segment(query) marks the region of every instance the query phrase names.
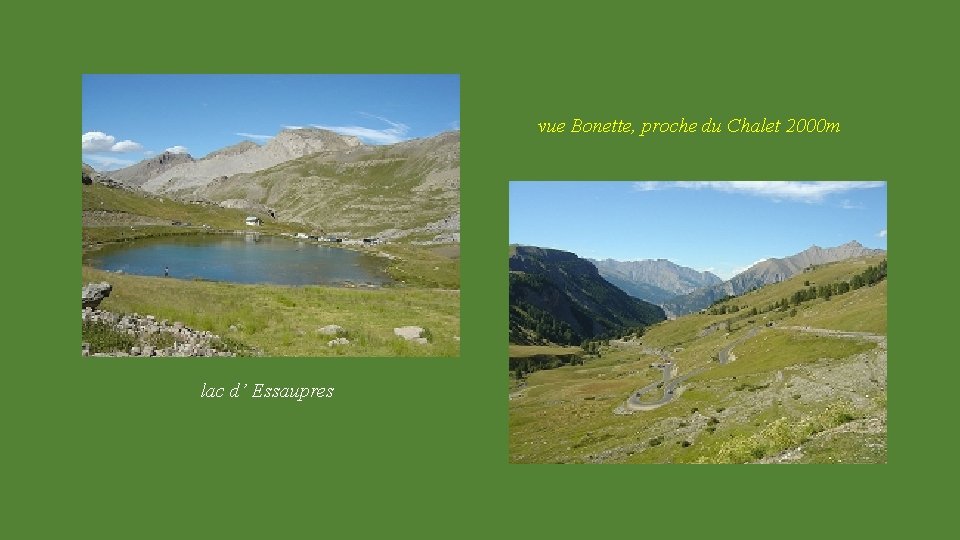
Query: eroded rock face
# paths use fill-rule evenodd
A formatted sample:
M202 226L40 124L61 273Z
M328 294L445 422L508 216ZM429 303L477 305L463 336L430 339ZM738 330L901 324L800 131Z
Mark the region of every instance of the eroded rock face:
M113 286L106 282L101 282L99 283L89 283L82 288L82 308L87 308L96 309L102 301L104 299L109 296Z

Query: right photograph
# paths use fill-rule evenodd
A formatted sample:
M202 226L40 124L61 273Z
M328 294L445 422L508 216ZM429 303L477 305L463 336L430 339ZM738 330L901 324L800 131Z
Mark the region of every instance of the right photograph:
M764 463L887 463L887 182L878 181L512 181L509 192L509 463Z

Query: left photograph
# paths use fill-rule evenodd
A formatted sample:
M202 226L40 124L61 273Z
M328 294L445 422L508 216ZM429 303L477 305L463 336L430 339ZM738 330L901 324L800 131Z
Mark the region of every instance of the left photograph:
M460 345L460 83L459 75L82 75L82 318L81 355L88 356L182 357L247 356L336 356L459 357Z

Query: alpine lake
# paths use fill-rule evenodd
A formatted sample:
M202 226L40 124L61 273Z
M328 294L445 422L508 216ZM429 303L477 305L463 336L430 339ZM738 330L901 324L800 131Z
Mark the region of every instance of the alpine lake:
M348 249L323 245L314 242L254 233L242 234L209 234L155 237L104 245L101 249L83 254L83 264L107 271L146 276L165 276L176 279L217 281L250 284L270 284L300 286L309 285L354 285L379 286L391 283L391 279L383 272L384 261L379 257Z

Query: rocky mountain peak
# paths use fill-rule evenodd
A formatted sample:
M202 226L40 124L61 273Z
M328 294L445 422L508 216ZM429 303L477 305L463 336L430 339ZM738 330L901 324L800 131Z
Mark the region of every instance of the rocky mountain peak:
M283 158L283 161L300 157L322 151L339 151L364 146L358 137L342 135L332 131L313 128L301 128L299 129L287 129L282 131L264 146L263 150L269 154Z
M654 303L663 302L679 294L685 294L700 288L721 283L721 279L712 273L678 265L666 258L622 261L610 259L599 261L593 261L602 276L632 296Z
M130 186L140 187L150 178L163 173L181 164L193 163L195 161L189 153L180 153L164 152L158 155L148 158L131 166L107 173L112 179L125 185Z
M345 146L360 146L363 144L358 137L354 136L340 134L333 131L315 128L299 128L297 129L286 129L281 131L271 142L275 142L310 141L321 142L329 144L341 144Z
M188 153L178 153L165 151L161 154L143 161L146 163L165 164L173 164L194 161L193 157Z

